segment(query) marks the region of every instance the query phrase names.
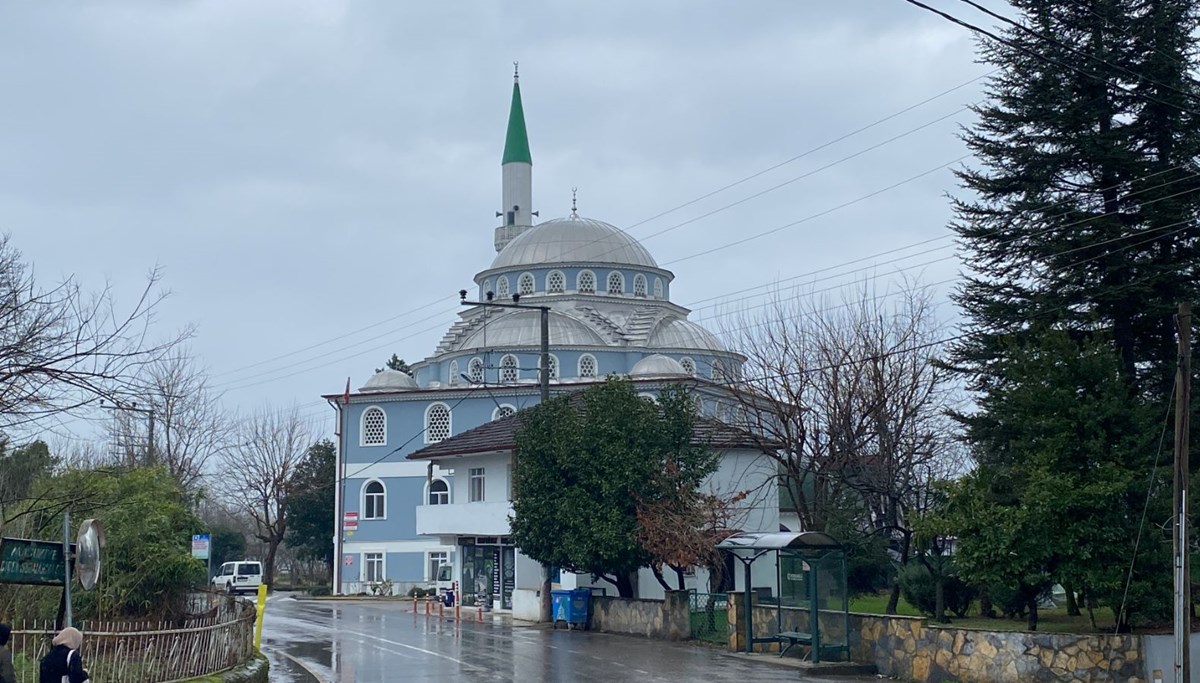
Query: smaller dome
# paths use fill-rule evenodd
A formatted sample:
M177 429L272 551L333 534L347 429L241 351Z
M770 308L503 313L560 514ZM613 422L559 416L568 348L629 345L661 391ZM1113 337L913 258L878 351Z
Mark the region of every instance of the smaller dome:
M415 379L407 374L397 370L385 369L371 377L358 391L363 392L371 392L376 393L381 392L408 391L420 388Z
M726 350L723 344L710 332L701 326L685 319L677 319L661 323L653 332L648 345L652 347L664 349L677 348L717 351L722 352Z
M679 362L669 357L659 354L655 354L642 359L635 364L630 373L630 377L654 377L677 376L688 376L689 374Z

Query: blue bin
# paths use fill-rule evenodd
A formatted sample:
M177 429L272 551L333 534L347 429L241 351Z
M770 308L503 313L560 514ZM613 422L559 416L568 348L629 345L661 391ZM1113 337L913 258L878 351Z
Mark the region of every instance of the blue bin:
M561 621L566 623L568 627L587 626L590 607L590 599L591 591L585 588L570 590L555 590L551 592L553 617L555 624Z

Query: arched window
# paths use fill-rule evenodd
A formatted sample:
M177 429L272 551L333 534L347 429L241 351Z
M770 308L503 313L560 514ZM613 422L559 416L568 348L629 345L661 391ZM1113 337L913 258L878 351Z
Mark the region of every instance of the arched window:
M581 378L596 378L598 369L596 360L594 356L590 354L584 354L579 358L578 367L578 376Z
M492 282L490 278L484 280L483 287L483 297L486 297L486 293L492 291Z
M680 359L680 363L684 370L690 375L694 376L696 373L696 367L695 363L693 359L689 357L684 357Z
M613 271L609 273L607 280L607 294L624 294L624 275L618 271Z
M509 284L507 276L500 276L497 280L497 284L496 297L503 299L507 299L509 296Z
M559 377L559 363L557 357L550 353L548 357L549 363L549 378L556 381Z
M471 382L476 383L483 383L484 367L482 359L478 357L470 359L468 372Z
M492 419L495 420L513 415L517 412L515 406L508 404L502 404L493 409Z
M448 384L451 386L457 386L459 379L459 368L457 360L452 360L449 365L448 376Z
M514 383L518 381L519 377L519 365L516 357L510 354L503 357L501 361L499 379L500 383Z
M429 505L444 505L449 503L449 487L446 481L441 479L435 479L429 484L428 491L428 496L427 500Z
M713 381L724 381L725 377L725 373L723 365L721 361L717 359L712 359L711 366L710 376Z
M565 277L562 271L555 270L550 272L547 276L546 285L546 289L548 293L562 293L565 289Z
M589 270L583 270L578 274L577 281L577 290L581 293L585 293L590 294L595 293L596 283L595 276L593 272Z
M425 418L425 443L434 443L448 438L451 434L451 412L448 406L442 403L434 403L427 408Z
M637 274L634 278L634 296L643 298L647 296L647 284L645 276L641 274Z
M370 407L362 415L360 446L377 446L386 445L386 416L383 410L377 407Z
M661 278L656 277L654 281L654 287L653 291L655 299L662 299L664 294L663 282L662 282Z
M523 296L531 295L534 294L535 288L535 282L534 277L530 272L520 274L518 281L518 292Z
M364 520L380 519L386 519L386 491L383 483L377 480L372 480L367 483L364 488L363 501L363 514L362 516Z

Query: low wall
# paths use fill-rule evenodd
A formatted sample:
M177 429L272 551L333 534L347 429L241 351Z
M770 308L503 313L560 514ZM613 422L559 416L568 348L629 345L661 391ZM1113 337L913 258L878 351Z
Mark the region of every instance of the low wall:
M928 625L923 618L858 614L850 614L850 649L852 661L876 665L880 674L923 683L954 681L964 683L1015 683L1029 681L1116 681L1142 683L1148 681L1142 637L1134 635L1086 635L1028 632L998 632ZM777 606L754 604L752 611L755 638L768 637L779 630ZM730 594L730 650L744 651L741 625L744 620L742 594ZM809 615L807 609L783 608L783 630L808 631ZM829 619L826 642L841 642L840 619ZM778 651L778 644L758 644L755 651Z
M541 609L541 594L539 590L529 589L514 589L512 596L512 615L514 619L533 622L541 621L542 616Z
M590 628L599 631L628 634L663 640L687 640L690 636L690 619L687 592L668 592L664 600L642 600L616 597L592 596Z

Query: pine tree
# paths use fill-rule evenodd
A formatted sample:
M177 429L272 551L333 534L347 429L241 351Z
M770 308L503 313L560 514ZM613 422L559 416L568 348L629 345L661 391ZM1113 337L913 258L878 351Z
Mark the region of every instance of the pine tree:
M955 231L961 239L965 261L973 273L955 296L967 318L966 337L954 347L953 362L972 378L972 388L987 394L1003 379L998 367L1009 337L1023 338L1035 327L1054 326L1085 338L1102 329L1110 333L1125 379L1142 396L1154 400L1170 393L1175 361L1172 313L1178 300L1195 297L1199 247L1194 223L1200 204L1200 116L1200 90L1186 73L1194 63L1196 12L1190 0L1013 0L1025 27L1007 30L1004 44L984 42L981 60L1000 68L989 84L989 101L975 109L980 121L964 136L980 165L958 173L962 184L975 198L955 201Z

